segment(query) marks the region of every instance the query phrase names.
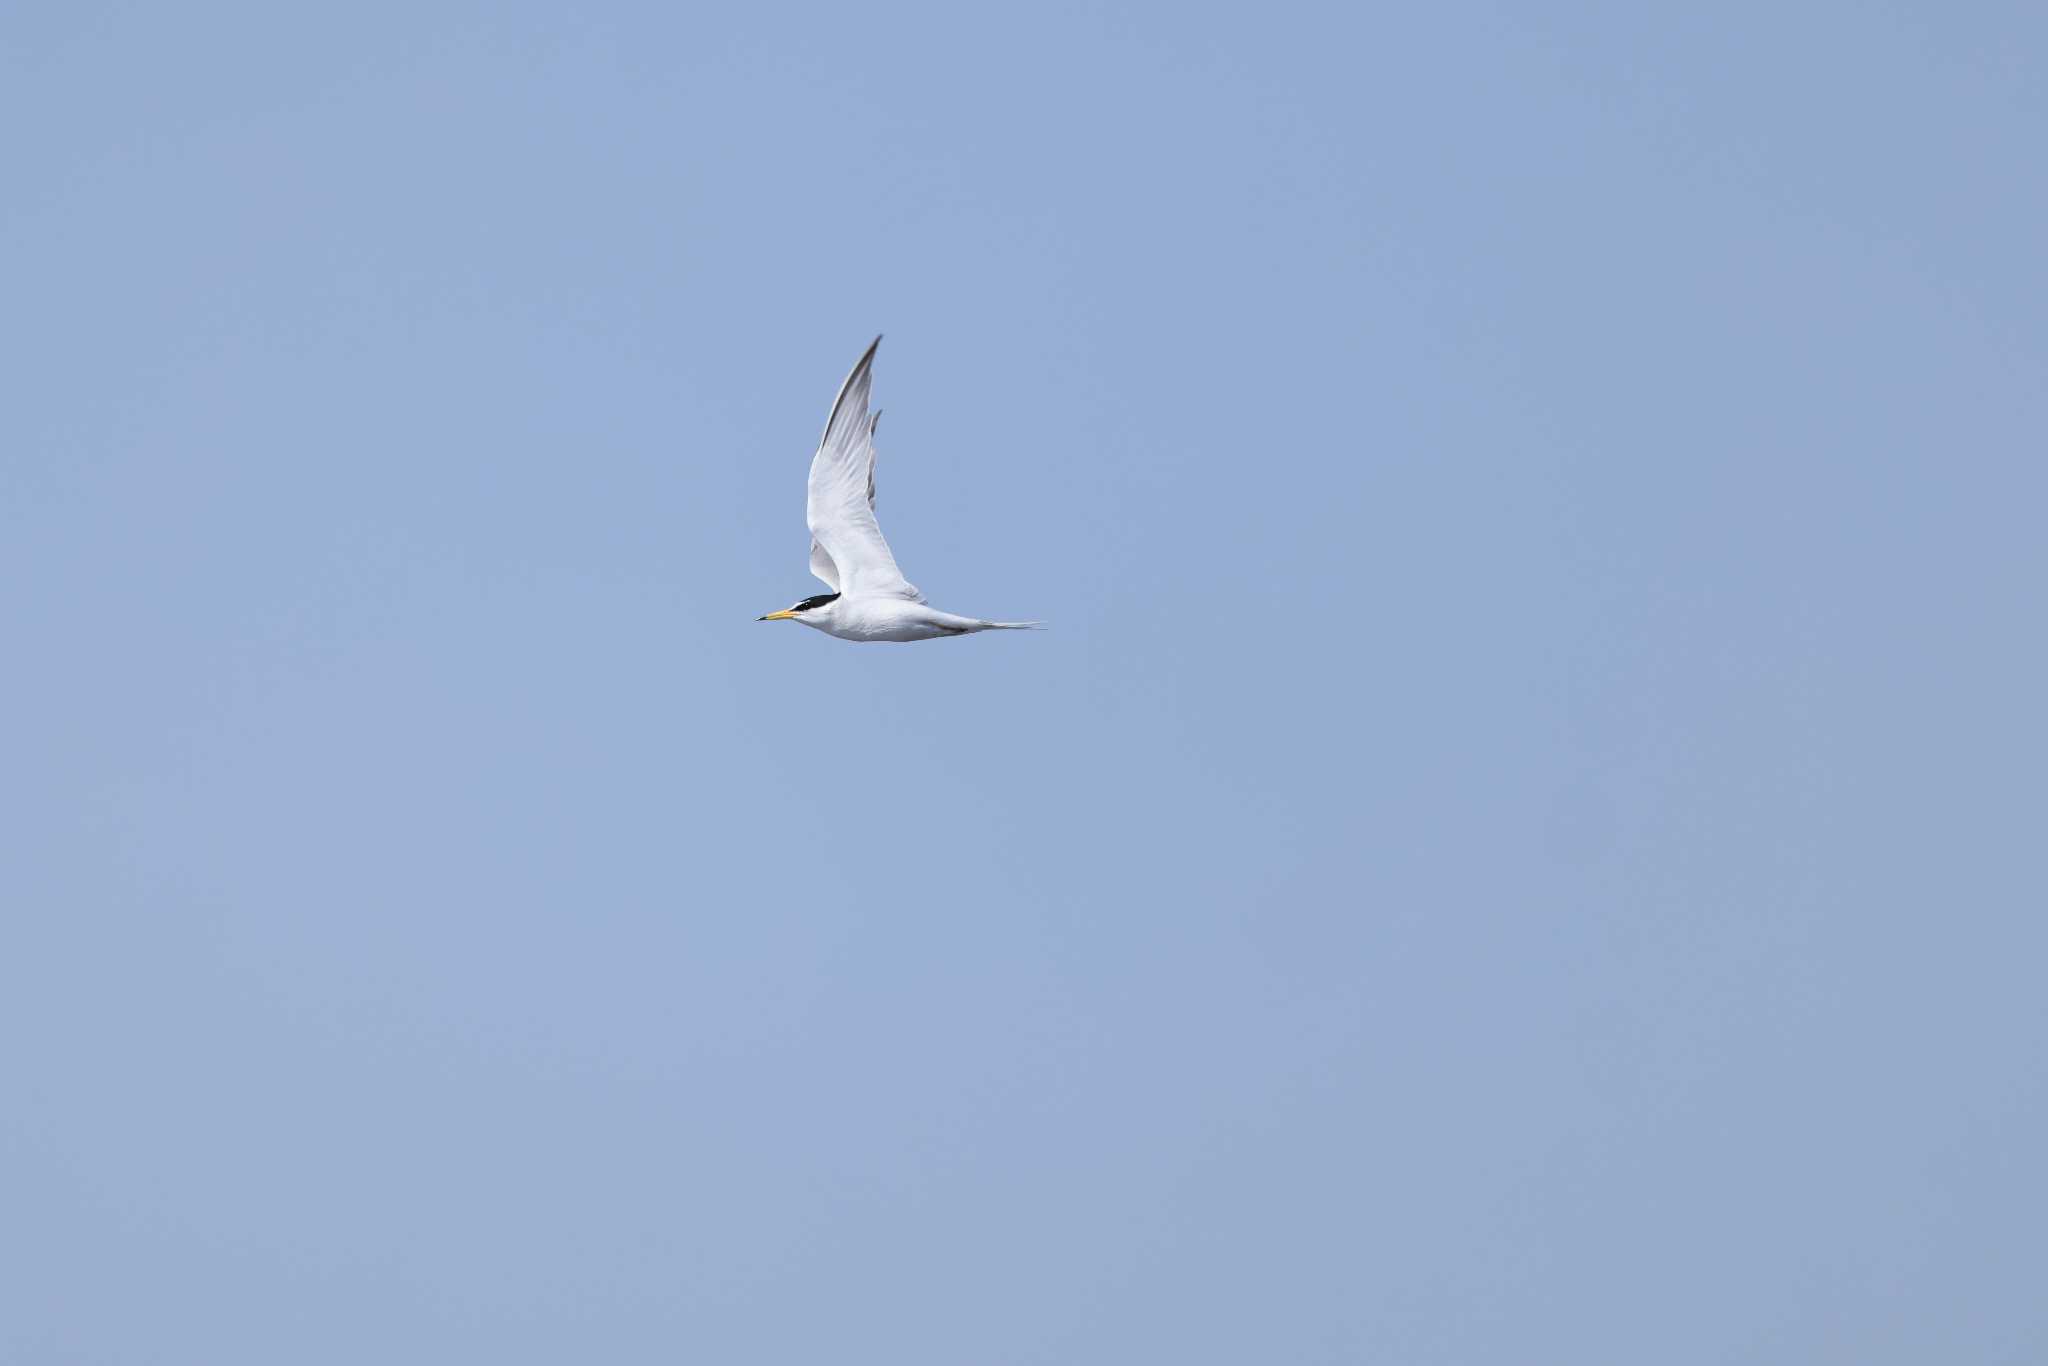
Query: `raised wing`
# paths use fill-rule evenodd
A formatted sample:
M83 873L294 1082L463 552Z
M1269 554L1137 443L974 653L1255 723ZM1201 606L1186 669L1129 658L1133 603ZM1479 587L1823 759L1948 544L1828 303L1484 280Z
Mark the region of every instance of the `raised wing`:
M923 601L921 593L903 577L881 532L874 511L874 431L880 415L869 413L872 364L881 339L878 335L843 383L810 470L806 517L813 537L811 572L836 591Z
M810 565L812 573L836 593L840 588L838 570L831 557L816 539L811 542ZM869 421L870 450L867 489L867 501L871 515L875 505L875 486L874 467L877 458L873 446L873 436L878 426L881 414L878 409Z

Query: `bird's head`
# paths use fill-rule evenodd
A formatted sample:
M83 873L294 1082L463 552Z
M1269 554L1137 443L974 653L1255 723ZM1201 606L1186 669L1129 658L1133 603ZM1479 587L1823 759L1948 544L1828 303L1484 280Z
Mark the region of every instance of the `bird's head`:
M807 598L786 609L758 617L759 621L800 620L815 625L830 617L832 605L839 599L839 593L828 593Z

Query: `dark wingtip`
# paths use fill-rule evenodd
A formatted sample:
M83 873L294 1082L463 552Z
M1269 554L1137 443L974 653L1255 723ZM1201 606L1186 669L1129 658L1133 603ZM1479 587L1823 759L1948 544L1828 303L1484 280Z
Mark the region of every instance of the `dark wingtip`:
M829 413L822 442L829 437L833 424L837 419L849 391L862 374L870 368L877 350L882 340L882 335L878 334L842 383Z

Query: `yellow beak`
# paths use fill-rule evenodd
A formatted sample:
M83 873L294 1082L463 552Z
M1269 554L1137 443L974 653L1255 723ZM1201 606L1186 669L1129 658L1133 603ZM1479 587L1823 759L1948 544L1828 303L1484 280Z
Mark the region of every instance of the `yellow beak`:
M797 614L789 610L782 610L756 618L760 621L772 621L795 618Z

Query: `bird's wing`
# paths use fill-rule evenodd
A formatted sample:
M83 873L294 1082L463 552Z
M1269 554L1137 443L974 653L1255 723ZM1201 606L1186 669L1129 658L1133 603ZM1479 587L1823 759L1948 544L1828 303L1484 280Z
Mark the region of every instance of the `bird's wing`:
M813 539L811 544L810 565L812 573L835 592L841 588L837 567L830 555L817 540ZM876 460L872 439L881 415L879 410L874 413L869 422L870 449L867 488L867 501L871 516L875 505L875 486L874 467Z
M830 556L815 539L811 542L810 563L811 572L835 593L840 591L840 582L837 568Z
M921 593L903 577L881 532L874 511L874 430L879 417L869 413L872 363L881 338L877 337L841 386L809 473L807 520L813 539L811 570L829 586L841 592L896 597L922 602Z

